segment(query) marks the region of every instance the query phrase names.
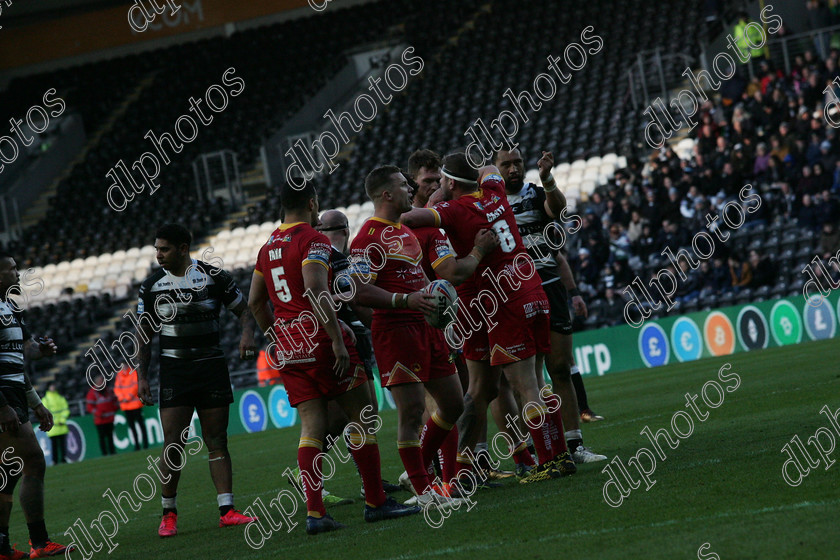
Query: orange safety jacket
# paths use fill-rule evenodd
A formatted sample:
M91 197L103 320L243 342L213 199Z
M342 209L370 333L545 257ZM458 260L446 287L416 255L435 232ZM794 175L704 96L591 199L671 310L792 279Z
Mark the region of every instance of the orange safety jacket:
M258 356L256 368L259 386L265 386L278 384L282 383L280 375L278 370L272 367L267 358L265 350L261 350Z
M120 409L124 411L130 410L134 410L144 407L138 396L138 387L136 371L130 368L124 366L116 375L114 390L120 404Z

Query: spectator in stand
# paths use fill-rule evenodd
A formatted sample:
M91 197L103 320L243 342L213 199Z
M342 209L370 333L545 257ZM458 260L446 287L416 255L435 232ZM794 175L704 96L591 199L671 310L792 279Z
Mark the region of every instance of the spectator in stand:
M590 287L595 286L597 282L599 273L597 264L591 259L590 251L586 248L581 248L578 252L578 273L579 283L584 283Z
M818 226L821 228L825 223L837 223L840 218L840 204L826 187L820 194L813 197L813 201L816 208Z
M670 187L668 190L668 199L662 206L662 211L661 216L663 221L676 222L680 222L682 218L680 211L681 203L679 190L674 187Z
M653 234L651 224L646 221L642 227L642 233L637 241L636 248L636 254L641 258L643 262L647 262L651 254L658 254L657 246L658 248L657 236Z
M760 142L757 146L757 154L754 161L753 168L753 176L759 179L764 179L768 172L768 169L770 165L771 156L767 150L767 146L764 142Z
M676 301L683 303L698 297L703 286L698 274L696 270L690 269L687 259L680 259L679 264L682 273L678 276L678 284L676 294ZM682 280L682 275L686 276L686 280Z
M602 324L606 326L614 326L622 323L624 318L623 314L625 302L615 294L613 286L608 285L605 289L604 300L601 310Z
M789 183L785 182L779 185L779 191L776 198L777 202L777 213L786 220L790 220L795 219L798 211L796 196L791 189Z
M717 257L713 259L712 276L712 285L716 293L725 293L733 290L730 272L724 259Z
M749 286L752 281L752 271L748 262L742 262L738 256L733 254L729 257L728 262L731 280L731 286L736 292L745 287Z
M94 385L88 392L86 401L87 413L94 413L94 423L97 429L100 449L103 456L112 455L116 453L113 436L115 412L119 409L119 403L113 392L107 385L104 376L100 374L94 380Z
M627 228L627 237L631 244L636 244L642 234L644 225L648 223L647 220L643 219L639 211L634 209L631 214L631 218Z
M823 259L828 259L835 256L840 250L840 232L834 223L827 222L823 226L819 242L819 249Z
M67 421L70 416L70 412L68 402L62 395L58 393L55 383L51 383L48 388L42 402L52 415L54 423L52 428L47 434L51 441L52 457L53 464L66 463L66 440L69 429L67 425Z
M818 218L816 209L812 202L812 197L808 194L802 194L801 205L797 212L797 224L802 228L810 229L816 231L818 228Z
M124 364L116 375L114 391L126 420L127 428L134 436L134 446L137 451L148 448L148 442L145 436L145 427L142 409L143 405L139 398L138 394L137 371Z
M814 192L821 192L830 189L832 185L832 177L826 173L824 171L822 163L817 162L813 167L813 186Z
M764 286L770 286L774 283L776 275L775 267L769 256L761 257L756 250L751 250L749 254L749 264L752 271L752 278L749 287L754 289Z

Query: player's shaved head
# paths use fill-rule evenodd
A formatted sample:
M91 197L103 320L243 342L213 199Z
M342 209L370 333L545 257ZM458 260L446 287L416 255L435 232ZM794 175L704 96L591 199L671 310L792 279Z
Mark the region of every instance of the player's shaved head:
M392 165L385 165L376 168L369 173L365 180L365 189L368 196L373 200L382 194L382 192L398 185L393 176L402 173L399 167Z
M321 215L320 220L321 224L319 228L321 231L343 229L348 227L348 220L345 214L337 210L328 210Z

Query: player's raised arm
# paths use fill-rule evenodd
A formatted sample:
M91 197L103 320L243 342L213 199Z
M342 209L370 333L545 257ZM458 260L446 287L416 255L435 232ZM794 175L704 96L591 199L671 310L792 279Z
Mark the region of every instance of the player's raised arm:
M336 359L334 370L336 374L343 375L349 367L349 354L344 343L340 326L334 309L330 306L320 305L319 299L315 294L329 294L328 273L326 266L319 262L308 262L302 266L301 271L305 290L304 294L309 300L313 308L315 317L318 322L325 330L332 341L332 346Z
M566 200L564 195L559 189L551 172L554 162L552 153L543 151L542 156L538 163L540 179L546 196L544 205L546 213L553 218L559 217L561 213L566 207Z

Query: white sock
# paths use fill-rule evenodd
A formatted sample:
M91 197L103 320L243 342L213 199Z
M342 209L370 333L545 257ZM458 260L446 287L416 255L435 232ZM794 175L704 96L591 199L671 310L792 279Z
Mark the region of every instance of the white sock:
M581 373L580 372L580 370L578 366L577 365L573 365L570 369L570 374L572 375Z
M570 430L565 432L565 438L568 442L568 440L582 440L582 434L580 428L575 430Z
M481 443L477 443L475 447L475 451L476 455L482 451L487 452L488 450L488 446L487 442L479 442Z
M176 497L167 498L162 496L162 507L165 509L175 509L176 507Z
M233 493L223 493L217 495L217 502L219 507L228 506L234 506L233 497Z

